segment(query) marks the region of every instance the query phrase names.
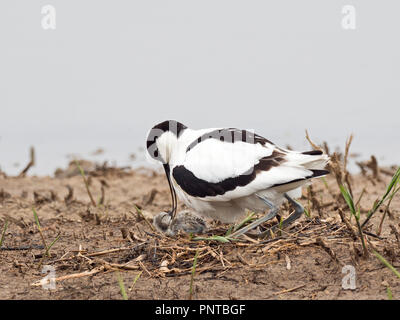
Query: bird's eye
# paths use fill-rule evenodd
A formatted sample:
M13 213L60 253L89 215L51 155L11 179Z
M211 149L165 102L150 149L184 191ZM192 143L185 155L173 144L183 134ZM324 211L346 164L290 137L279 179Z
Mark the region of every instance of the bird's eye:
M154 151L154 155L157 159L159 155L158 149L157 149L155 150Z

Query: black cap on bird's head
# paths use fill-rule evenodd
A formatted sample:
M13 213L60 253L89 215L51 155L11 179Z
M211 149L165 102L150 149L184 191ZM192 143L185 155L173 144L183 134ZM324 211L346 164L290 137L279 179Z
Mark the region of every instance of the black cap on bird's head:
M154 159L162 163L166 174L170 189L172 202L172 210L168 212L171 217L174 216L177 208L177 203L176 194L171 182L169 160L168 147L168 138L170 138L171 134L177 139L187 127L181 123L174 120L167 120L156 125L151 129L147 137L146 146L148 154Z
M163 156L160 151L159 147L160 147L157 143L158 139L166 133L171 133L177 137L179 137L182 133L187 127L181 123L177 121L173 120L166 120L154 126L150 131L147 137L146 145L147 151L152 158L163 163L169 162Z

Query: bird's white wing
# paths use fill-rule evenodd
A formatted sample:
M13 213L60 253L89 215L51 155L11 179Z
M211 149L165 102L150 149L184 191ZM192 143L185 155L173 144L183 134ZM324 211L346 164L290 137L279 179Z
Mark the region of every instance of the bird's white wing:
M272 155L274 149L273 145L265 146L259 143L255 144L244 142L237 142L233 143L225 142L215 139L208 139L198 145L187 153L186 158L184 162L184 166L200 179L213 183L217 183L229 178L232 178L243 174L247 171L251 170L259 163L259 159Z
M258 136L257 141L249 142L240 141L228 142L213 138L203 140L188 149L185 161L181 164L173 168L172 175L177 185L185 192L190 195L212 201L225 201L249 195L259 191L275 186L309 178L315 176L314 170L306 169L298 159L314 158L310 155L304 155L296 152L296 157L290 156L292 152L277 147L262 137ZM291 161L292 157L297 161Z

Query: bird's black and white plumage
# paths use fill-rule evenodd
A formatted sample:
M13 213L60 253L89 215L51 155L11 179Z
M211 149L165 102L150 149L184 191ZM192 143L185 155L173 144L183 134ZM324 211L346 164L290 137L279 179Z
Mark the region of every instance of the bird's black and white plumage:
M147 140L147 150L150 156L163 164L170 185L173 205L171 213L175 213L177 206L176 195L189 207L193 208L198 214L216 219L225 222L234 222L245 213L245 208L257 212L262 212L269 206L259 196L266 198L275 206L279 206L284 200L286 194L292 197L300 196L301 187L309 182L312 178L326 175L329 172L324 169L329 157L320 151L299 152L287 150L277 146L265 138L250 131L233 128L217 128L193 130L178 122L171 120L156 125L150 130Z

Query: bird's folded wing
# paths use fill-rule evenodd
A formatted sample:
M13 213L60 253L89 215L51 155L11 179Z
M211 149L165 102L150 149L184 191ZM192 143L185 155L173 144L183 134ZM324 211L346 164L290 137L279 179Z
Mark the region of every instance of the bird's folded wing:
M270 143L250 143L238 141L231 143L224 142L216 139L209 139L200 143L194 148L187 152L185 161L173 169L172 176L178 186L189 195L212 201L224 201L249 195L255 192L269 188L275 185L285 184L290 182L309 178L313 175L313 171L294 164L288 161L286 151L278 148Z

